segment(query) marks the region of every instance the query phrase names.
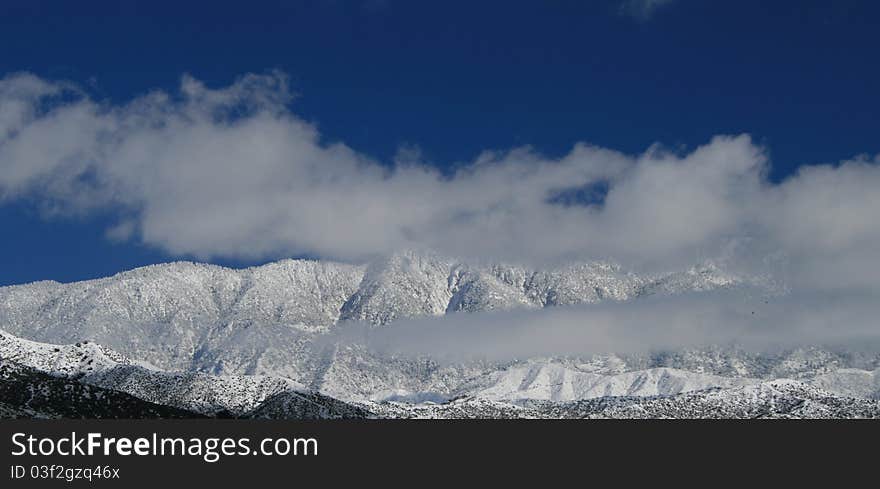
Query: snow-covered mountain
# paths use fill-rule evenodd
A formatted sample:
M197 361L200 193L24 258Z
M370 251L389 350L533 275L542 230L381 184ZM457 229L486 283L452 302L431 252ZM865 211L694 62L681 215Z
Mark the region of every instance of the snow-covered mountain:
M594 302L605 299L625 300L651 294L710 289L734 285L740 280L709 265L661 276L641 277L609 264L577 264L544 271L501 265L474 266L426 253L404 252L365 266L303 260L289 260L241 270L189 263L174 263L144 267L107 278L67 284L40 282L18 286L0 287L0 329L31 340L64 345L89 340L167 370L236 374L280 374L313 384L321 373L321 362L328 353L310 347L315 338L332 330L341 320L364 320L378 326L400 318L460 311L474 312L515 307L535 307Z
M46 281L17 286L0 287L0 322L6 330L20 335L22 329L35 339L59 341L85 337L97 337L124 325L187 340L187 333L204 332L212 327L278 324L305 332L324 331L341 320L361 318L379 326L397 318L439 314L461 310L473 312L516 306L541 307L551 305L589 303L605 299L624 300L644 295L710 289L733 285L740 280L709 264L682 272L656 276L638 276L615 265L600 263L577 264L546 271L499 265L470 265L430 254L405 252L363 266L304 260L287 260L247 269L231 269L210 265L181 262L143 267L106 278L66 284Z
M576 357L447 363L380 353L359 345L328 342L346 321L362 321L376 328L403 318L519 308L537 308L639 299L651 295L706 291L749 285L751 279L730 275L710 263L679 272L647 276L635 274L610 263L578 263L545 270L499 264L469 264L428 253L404 252L364 265L292 259L241 270L190 263L172 263L141 268L102 279L67 284L44 282L0 288L0 350L0 360L58 378L129 395L144 401L204 415L358 417L368 412L390 413L388 406L450 406L462 398L503 405L501 411L526 409L523 403L549 402L556 406L600 398L677 398L686 393L717 389L731 392L780 378L796 379L837 396L880 399L880 354L806 348L760 354L721 346L631 355L611 354Z
M350 386L360 363L373 364L380 370L370 374L373 379L388 379L369 391L432 389L446 383L449 371L422 363L391 362L354 349L328 347L320 340L342 321L361 320L379 326L400 318L463 311L475 312L514 307L546 307L555 305L594 302L605 299L625 300L646 295L733 286L740 280L709 265L667 275L642 277L608 264L576 264L545 271L502 265L470 265L428 253L404 252L363 266L293 259L241 270L189 263L174 263L144 267L107 278L67 284L44 282L0 288L0 328L25 339L56 344L70 344L86 340L101 344L139 363L171 371L235 375L275 375L294 379L309 387L340 392L333 385ZM482 373L468 366L467 375ZM368 394L362 387L352 395Z
M133 358L147 359L161 368L187 370L201 366L210 371L219 365L200 365L200 360L210 361L213 357L204 354L206 348L221 347L226 343L239 343L243 336L270 342L275 338L292 341L314 331L326 330L338 320L341 307L357 288L363 274L362 268L342 264L305 261L285 261L247 270L234 270L190 263L176 263L146 267L119 274L109 278L66 284L47 282L0 288L0 328L28 339L53 343L74 343L86 338L121 352ZM243 352L243 363L219 368L225 371L255 369L252 358Z

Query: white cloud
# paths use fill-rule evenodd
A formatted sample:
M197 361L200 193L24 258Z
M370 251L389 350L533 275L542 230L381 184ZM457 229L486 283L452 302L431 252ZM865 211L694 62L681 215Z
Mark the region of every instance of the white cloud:
M49 212L68 214L111 209L120 213L120 223L107 232L112 239L137 239L176 254L255 258L302 254L357 260L407 247L429 247L448 255L529 262L612 257L628 264L668 267L723 255L731 266L762 272L772 269L796 286L839 289L875 287L880 265L880 229L875 220L880 211L880 164L864 157L836 166L807 167L778 186L766 181L766 153L747 136L720 136L684 156L653 148L636 157L578 142L562 159L546 158L527 148L483 154L449 178L407 151L396 164L379 162L341 143L325 144L315 126L292 113L284 76L277 74L244 76L227 88L213 89L185 76L177 93L153 92L121 105L95 101L74 87L19 73L0 80L0 200L35 199ZM608 184L604 205L561 205L550 198L559 192L599 183Z

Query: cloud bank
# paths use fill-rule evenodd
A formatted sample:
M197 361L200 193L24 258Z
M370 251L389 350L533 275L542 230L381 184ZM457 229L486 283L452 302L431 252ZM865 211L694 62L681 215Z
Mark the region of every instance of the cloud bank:
M758 289L732 289L664 297L657 296L625 302L610 301L592 305L562 306L539 310L511 310L498 312L454 313L438 318L417 318L400 320L380 328L357 323L343 324L326 342L343 345L358 345L383 354L407 357L428 356L442 362L454 363L473 360L509 361L560 356L580 357L613 353L641 355L654 352L714 346L734 347L751 353L770 353L798 348L819 346L856 352L876 352L880 345L880 336L876 322L880 294L858 295L798 294L768 297Z
M296 116L284 74L245 75L226 88L210 88L186 75L175 93L155 91L119 105L92 99L82 88L22 73L0 79L0 203L28 198L49 214L66 215L112 211L120 220L107 234L113 238L138 240L177 255L255 259L304 255L357 261L405 248L427 247L448 255L525 262L542 262L606 258L647 266L672 266L708 258L726 259L734 266L783 274L788 283L812 289L874 289L880 272L880 166L877 158L859 157L838 164L807 167L778 185L765 179L769 163L766 152L746 135L716 137L687 154L675 154L655 146L636 156L579 142L562 158L547 158L528 148L483 153L451 175L444 175L429 163L405 154L393 162L380 162L341 143L325 143L315 125Z

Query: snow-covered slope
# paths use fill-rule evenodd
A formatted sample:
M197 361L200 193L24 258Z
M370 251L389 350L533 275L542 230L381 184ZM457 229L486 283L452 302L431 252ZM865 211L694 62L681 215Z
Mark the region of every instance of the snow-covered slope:
M449 260L429 254L419 254L407 252L374 262L368 266L358 289L346 302L341 309L339 320L364 320L374 324L384 324L403 317L444 314L451 297L451 293L448 281L452 265Z
M852 397L880 400L880 368L872 371L848 368L843 368L835 371L820 375L812 379L810 383L815 386L837 394Z
M277 394L267 399L254 409L246 413L246 417L253 419L353 419L376 417L373 413L363 406L356 404L347 403L319 393L295 391L285 391Z
M212 415L220 414L239 416L252 410L269 397L287 391L305 391L304 386L286 378L261 376L216 376L198 373L158 371L130 364L127 358L97 344L83 342L72 345L54 345L24 340L0 331L0 364L17 366L59 378L75 379L81 383L128 394L145 401L189 411Z
M658 293L672 293L732 286L740 280L708 265L672 274L644 277L623 271L615 265L598 263L574 264L550 270L537 270L505 265L472 265L431 254L406 251L364 266L303 260L289 260L241 270L182 262L144 267L107 278L67 284L44 282L0 288L0 328L26 339L49 343L70 344L85 340L96 342L138 361L146 361L165 370L194 371L218 374L275 374L295 378L309 385L319 381L326 368L325 359L333 353L311 347L313 341L344 320L362 320L378 326L399 318L459 311L475 312L514 307L538 307L599 301L604 299L625 300Z
M807 418L811 419L828 418L880 418L880 401L840 396L799 381L781 379L738 388L705 390L668 397L644 398L633 397L596 399L557 406L547 405L532 405L546 415L554 417L645 418L738 418Z
M195 413L186 411L172 407L149 402L128 394L83 383L70 378L53 376L25 366L8 361L0 361L0 418L185 418L200 417Z
M144 400L204 414L240 416L256 408L264 401L274 395L292 390L297 391L305 390L302 385L288 379L265 376L216 376L194 373L173 373L152 371L135 366L117 366L117 367L84 376L81 381L88 384L127 393Z
M27 366L53 375L68 376L80 375L130 363L124 356L100 345L86 341L78 342L73 345L56 345L31 341L19 338L4 332L0 330L0 359Z
M326 329L336 322L341 306L355 291L362 277L362 268L345 264L287 260L255 268L239 270L189 263L175 263L144 267L103 279L67 284L44 282L0 288L0 328L24 338L52 343L71 343L89 339L124 353L132 358L145 359L165 369L189 369L197 353L207 340L220 343L237 332L255 326L281 326L293 336Z
M370 408L376 417L402 419L535 419L545 417L542 408L529 408L505 402L496 401L480 398L465 398L456 399L443 403L426 403L413 405L408 403L392 402L373 403Z
M507 367L472 377L461 369L422 379L416 371L401 380L405 385L434 385L438 390L379 390L369 399L342 392L353 401L305 389L302 385L284 378L256 376L213 376L208 374L161 372L126 363L126 359L96 344L47 345L0 333L0 417L192 417L200 415L284 419L351 418L380 417L403 418L730 418L765 417L822 418L880 417L880 401L858 397L876 398L876 372L846 368L813 377L808 382L783 379L761 382L754 379L716 376L667 368L659 368L604 375L588 371L597 365L550 360L515 363ZM372 369L366 368L350 381L370 380Z
M666 396L713 387L723 388L753 384L755 379L724 377L667 368L655 368L610 375L604 375L580 371L560 363L532 361L495 372L476 382L466 390L468 394L487 399L517 401L526 399L545 400L561 402L609 396Z
M415 406L396 402L377 403L371 406L372 413L380 417L405 418L546 418L622 418L626 419L641 418L696 419L793 418L804 419L880 418L880 401L839 396L801 382L789 380L774 380L746 386L724 389L711 389L669 396L649 397L606 397L573 402L527 401L515 404L476 397L459 398L445 403L429 403Z

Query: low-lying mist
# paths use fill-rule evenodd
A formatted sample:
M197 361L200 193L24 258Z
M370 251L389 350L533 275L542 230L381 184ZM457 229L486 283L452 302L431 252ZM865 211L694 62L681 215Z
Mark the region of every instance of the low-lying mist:
M880 349L880 330L877 323L880 312L880 298L875 294L848 293L836 295L802 292L785 295L767 295L756 289L729 289L710 292L698 292L672 296L654 296L630 301L478 313L455 313L440 317L403 319L387 325L377 327L361 323L345 323L325 340L344 345L360 345L378 353L403 356L429 356L443 363L473 360L506 361L536 357L585 356L596 354L632 354L718 346L731 346L757 352L816 346L853 349Z

